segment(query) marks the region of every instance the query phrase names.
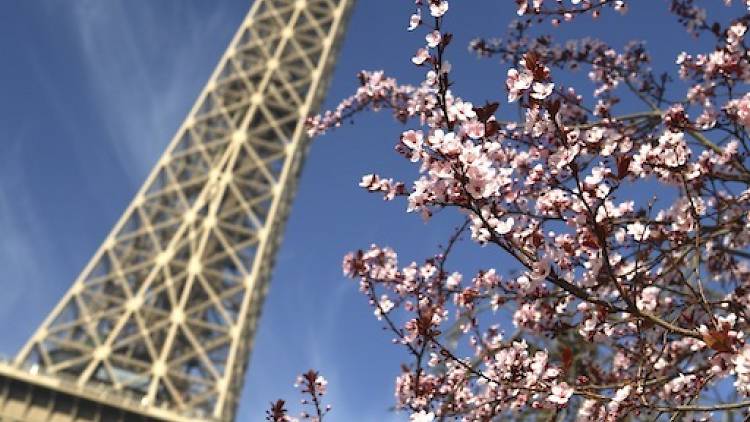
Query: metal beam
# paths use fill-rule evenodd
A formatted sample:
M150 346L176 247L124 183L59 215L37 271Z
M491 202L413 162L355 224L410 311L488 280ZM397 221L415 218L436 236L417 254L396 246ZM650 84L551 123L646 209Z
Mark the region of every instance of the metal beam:
M72 382L76 390L63 392L68 397L93 386L136 399L143 414L158 420L234 420L259 314L308 143L304 129L304 118L316 111L323 99L353 0L256 0L191 111L141 189L76 281L10 365L0 365L0 370L16 375L33 370L32 379Z

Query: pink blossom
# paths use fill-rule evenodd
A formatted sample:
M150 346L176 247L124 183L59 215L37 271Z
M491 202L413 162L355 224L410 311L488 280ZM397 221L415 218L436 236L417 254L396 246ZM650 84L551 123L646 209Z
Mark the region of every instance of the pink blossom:
M520 72L516 69L509 69L507 75L506 86L509 92L508 97L508 102L513 102L521 96L524 92L530 88L534 77L530 74L525 72Z
M378 320L382 320L382 315L386 314L392 310L395 306L394 302L390 300L389 296L383 294L378 302L378 306L373 311Z
M441 41L442 37L439 31L435 30L428 33L425 38L427 42L427 44L430 48L434 48L438 46Z
M410 422L430 422L434 421L435 417L434 413L433 412L429 412L429 413L423 410L421 410L421 411L417 413L413 413L410 417Z
M650 234L650 230L648 227L637 221L628 225L627 226L627 233L631 236L637 241L643 241L648 240Z
M498 234L503 235L509 233L512 229L514 225L514 220L511 216L503 221L498 223L498 224L495 229L495 230Z
M473 103L461 101L457 101L451 105L448 110L448 115L450 120L466 121L475 118L476 114L474 110Z
M632 390L632 388L629 384L620 388L616 391L614 396L607 406L610 411L611 412L615 413L619 411L622 405L622 403L630 397Z
M430 1L430 11L432 16L437 18L442 17L448 10L449 6L447 0L437 0L435 1Z
M407 29L410 31L412 31L418 27L421 23L422 22L421 13L421 9L417 9L417 11L413 14L411 16L409 20L409 25Z
M542 100L548 97L553 91L554 87L554 83L545 83L535 82L533 85L533 90L530 96L536 99Z
M746 397L750 395L750 346L746 345L740 352L731 359L734 365L733 371L737 378L734 384L738 393Z
M747 26L741 22L737 22L729 27L727 31L727 43L730 50L739 50L739 45L742 41L745 34L747 30Z
M429 59L430 59L430 55L427 49L423 48L420 48L412 59L412 62L417 65L421 65Z
M527 0L520 0L516 2L517 4L517 12L518 16L522 16L526 13L528 8L528 4Z
M547 398L547 400L557 405L562 406L566 405L570 398L573 394L574 391L567 383L563 382L562 383L556 384L551 387L551 394Z
M736 116L738 122L746 128L750 129L750 92L749 94L745 94L742 98L730 101L726 107L730 112Z
M643 289L640 296L637 301L636 304L639 309L649 312L653 312L657 307L659 303L658 297L661 290L655 286L650 286Z
M481 122L477 121L469 121L463 125L463 129L464 129L467 135L473 139L478 139L483 137L485 133L485 124Z

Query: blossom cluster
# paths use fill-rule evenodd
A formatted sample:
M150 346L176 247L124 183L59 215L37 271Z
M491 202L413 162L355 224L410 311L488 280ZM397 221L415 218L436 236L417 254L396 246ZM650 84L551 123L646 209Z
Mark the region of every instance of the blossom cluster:
M516 12L521 18L503 39L473 41L469 48L483 56L497 56L510 65L503 81L495 83L499 100L477 104L453 92L451 66L445 59L453 35L444 30L444 18L451 10L446 0L417 0L406 29L426 35L410 62L426 75L418 85L401 85L381 72L361 72L359 90L333 111L309 119L310 135L319 135L366 109L389 109L409 127L396 137L396 151L420 170L414 181L398 181L375 174L364 175L360 186L389 200L404 198L406 210L428 220L438 210L453 209L466 219L440 253L419 263L399 264L397 251L376 245L346 255L342 271L357 282L376 315L412 359L396 379L396 405L410 413L413 421L457 419L471 422L530 412L553 415L563 412L580 421L615 421L637 416L684 415L700 421L723 411L747 415L750 392L750 347L745 342L750 329L750 135L749 54L744 42L749 21L744 6L738 19L709 25L706 12L690 0L671 0L668 7L693 36L714 36L718 45L712 52L675 52L674 71L683 81L676 85L654 73L645 43L634 42L619 51L604 42L590 38L557 44L549 35L530 36L534 28L547 22L556 25L612 9L623 14L629 5L618 0L516 0ZM508 271L482 269L470 274L448 270L445 260L463 237L512 259L516 266ZM557 74L585 67L593 89L590 99L555 79ZM735 398L721 403L712 394L734 384ZM517 108L522 119L502 119L510 107ZM643 111L633 112L623 104L641 104Z
M322 422L326 414L331 411L331 405L323 405L322 400L327 391L327 387L328 381L315 370L310 370L298 376L294 386L299 389L305 398L301 400L301 405L310 407L311 411L304 411L300 414L300 418L296 418L288 415L288 411L285 406L286 402L280 399L271 403L270 409L266 411L266 421L273 422L298 422L303 421L318 422Z

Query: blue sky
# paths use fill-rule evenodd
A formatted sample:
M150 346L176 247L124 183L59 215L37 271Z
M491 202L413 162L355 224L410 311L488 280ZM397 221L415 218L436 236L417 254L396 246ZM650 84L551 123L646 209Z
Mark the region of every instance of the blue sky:
M108 232L187 113L250 4L250 0L5 0L0 18L0 284L0 353L12 356L72 282ZM456 216L442 215L426 226L417 216L405 215L403 202L386 203L356 187L362 174L378 171L389 176L412 176L416 170L392 151L401 128L387 114L362 116L356 123L315 141L304 171L257 336L239 415L241 421L259 421L270 400L283 397L295 402L298 396L291 386L297 374L314 366L330 378L331 421L375 421L404 419L388 411L393 402L393 380L404 357L375 319L354 284L341 277L340 261L345 252L374 243L393 245L406 260L420 259L434 252L452 230ZM355 89L358 69L385 69L407 82L417 82L424 72L410 65L409 58L423 42L422 36L405 32L413 1L359 0L354 13L327 100L329 106ZM475 58L464 48L473 36L502 34L515 13L511 1L474 0L452 2L447 29L457 33L449 59L454 63L458 94L476 102L506 98L503 82L507 65ZM665 1L635 0L630 14L624 20L607 14L599 21L553 31L559 37L593 35L619 45L631 38L647 39L656 56L655 68L670 69L679 45L694 53L707 47L693 41L667 16ZM506 270L510 262L495 251L463 246L456 256L466 271L491 266ZM580 92L590 95L589 84Z

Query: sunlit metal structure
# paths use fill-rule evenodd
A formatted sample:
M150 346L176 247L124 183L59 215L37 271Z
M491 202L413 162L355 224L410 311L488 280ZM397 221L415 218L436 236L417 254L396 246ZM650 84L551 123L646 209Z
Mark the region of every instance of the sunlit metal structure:
M304 126L304 118L317 110L326 90L353 0L256 0L189 114L139 192L76 281L11 363L0 364L0 421L230 421L234 419L264 295L308 144Z

